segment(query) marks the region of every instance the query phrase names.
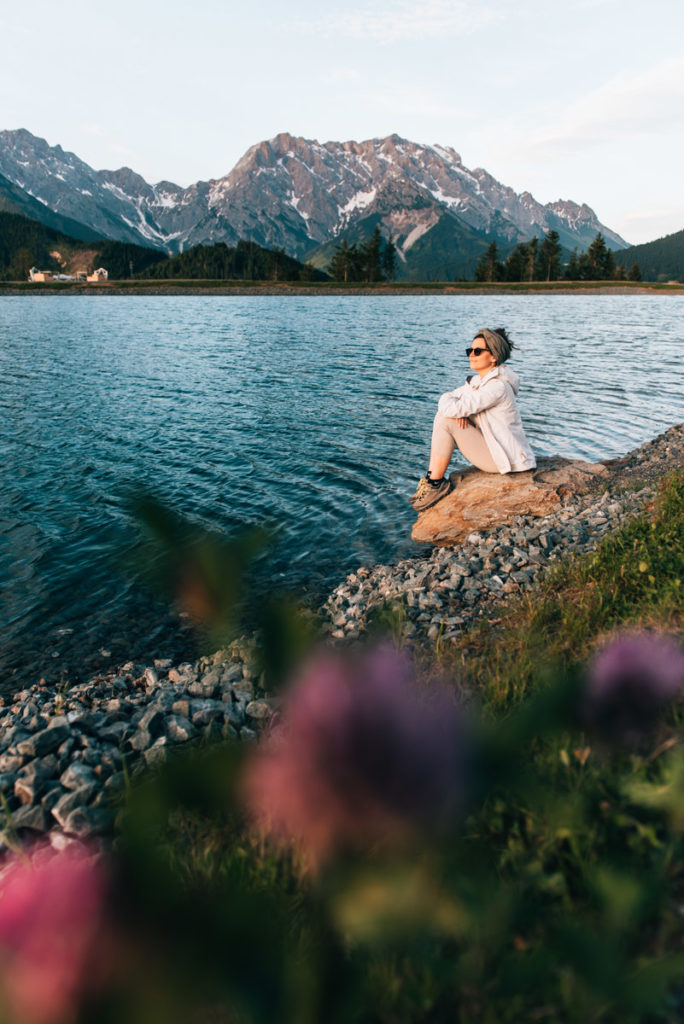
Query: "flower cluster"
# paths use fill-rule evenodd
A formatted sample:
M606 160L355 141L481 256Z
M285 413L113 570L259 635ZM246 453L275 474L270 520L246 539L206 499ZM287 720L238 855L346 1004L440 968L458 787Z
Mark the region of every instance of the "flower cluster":
M11 859L4 868L0 880L0 988L5 1020L14 1024L69 1024L76 1016L81 997L89 983L96 940L100 930L106 884L104 870L99 860L85 847L74 845L59 853L46 846L36 848L32 853Z
M642 631L626 632L602 648L589 665L582 711L584 723L606 739L630 743L645 735L654 724L665 707L684 691L684 652L675 640L659 634Z
M380 647L354 659L328 655L311 662L292 691L282 724L255 755L246 774L245 796L253 818L280 842L297 844L315 867L337 850L361 847L388 839L400 839L416 830L441 825L462 802L464 755L462 717L452 695L439 687L423 694L416 689L407 661L390 648Z

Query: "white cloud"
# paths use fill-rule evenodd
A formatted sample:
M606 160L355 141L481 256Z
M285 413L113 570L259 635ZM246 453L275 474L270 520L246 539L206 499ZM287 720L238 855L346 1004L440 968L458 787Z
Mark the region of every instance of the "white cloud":
M390 7L382 7L377 4L330 16L322 22L323 30L329 34L339 34L386 43L409 41L447 35L461 35L490 24L496 19L495 13L472 0L401 0Z
M578 146L585 146L628 138L678 133L684 124L684 58L673 58L662 62L652 69L635 76L622 73L598 88L584 95L569 107L564 117L553 127L533 135L526 143L538 152L572 151Z

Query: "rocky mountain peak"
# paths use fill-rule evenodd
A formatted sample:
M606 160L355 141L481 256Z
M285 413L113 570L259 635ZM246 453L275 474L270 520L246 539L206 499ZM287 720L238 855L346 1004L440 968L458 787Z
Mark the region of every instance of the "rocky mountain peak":
M249 148L227 175L183 188L165 180L152 186L131 168L95 171L77 157L22 129L0 132L0 174L51 209L91 227L99 235L177 251L199 243L250 239L265 247L282 248L295 257L306 258L349 231L362 239L377 223L400 242L400 255L405 258L418 243L424 252L434 243L441 255L433 273L449 275L449 252L456 252L495 237L509 245L553 229L558 230L563 246L586 248L599 229L619 249L627 244L601 223L589 206L563 199L543 206L527 191L518 194L482 168L468 170L455 148L415 143L395 133L382 138L321 142L282 132Z

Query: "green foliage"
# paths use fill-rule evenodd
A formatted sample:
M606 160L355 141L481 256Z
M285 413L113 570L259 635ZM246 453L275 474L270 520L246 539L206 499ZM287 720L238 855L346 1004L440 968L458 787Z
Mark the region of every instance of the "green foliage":
M617 259L626 269L637 264L645 281L675 281L684 282L684 229L656 240L631 247L617 254ZM630 273L630 280L638 280L641 278L632 278Z
M567 561L546 576L538 591L509 616L506 628L493 630L487 625L463 642L468 649L468 675L472 684L483 694L486 708L497 714L528 696L536 678L540 661L576 668L586 658L596 638L617 626L656 623L666 628L681 622L684 609L684 476L674 477L664 488L656 516L643 514L600 544L595 553L577 562ZM450 657L459 659L459 652Z
M113 279L125 279L166 258L159 250L107 240L84 242L63 234L34 220L16 214L0 212L0 280L26 281L31 267L59 272L69 272L69 264L80 254L87 253L89 271L103 265ZM62 261L50 254L54 252L59 252Z
M576 564L568 563L496 633L491 625L466 641L468 681L481 696L489 718L477 730L472 719L470 741L479 752L471 768L470 806L440 838L342 856L312 877L293 855L276 851L248 826L240 811L244 747L217 747L169 763L157 776L136 784L121 818L119 850L126 893L124 923L134 961L145 963L146 1013L170 1023L194 1019L200 1008L215 1021L365 1024L435 1024L443 1021L482 1024L538 1020L606 1024L673 1024L680 1019L684 929L678 911L684 889L684 767L678 710L639 749L609 750L583 731L578 711L585 661L596 640L618 625L681 626L684 523L684 476L669 481L653 514L643 515ZM283 645L288 629L284 617L266 645ZM141 1003L135 990L127 1003L128 1018Z
M286 255L283 249L267 250L252 242L240 240L234 248L222 243L211 245L198 245L155 264L138 276L147 279L172 280L179 279L242 280L251 281L294 281L305 280L322 281L327 280L327 275Z
M486 251L478 262L475 272L475 280L479 282L493 282L503 280L504 272L503 264L500 259L497 243L493 241L489 245Z
M391 280L395 273L396 259L396 248L390 236L387 242L383 240L378 224L365 242L349 244L345 237L336 247L328 268L328 273L334 280L347 283L356 282L373 283L385 280Z

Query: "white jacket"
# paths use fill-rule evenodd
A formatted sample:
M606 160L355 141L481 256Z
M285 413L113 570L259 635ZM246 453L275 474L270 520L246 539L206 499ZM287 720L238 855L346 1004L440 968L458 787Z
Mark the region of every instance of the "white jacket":
M445 417L468 417L480 429L500 474L530 469L536 467L536 460L525 435L515 398L520 382L518 374L505 365L495 367L483 378L476 374L468 379L464 385L451 392L443 394L439 400L438 411Z

